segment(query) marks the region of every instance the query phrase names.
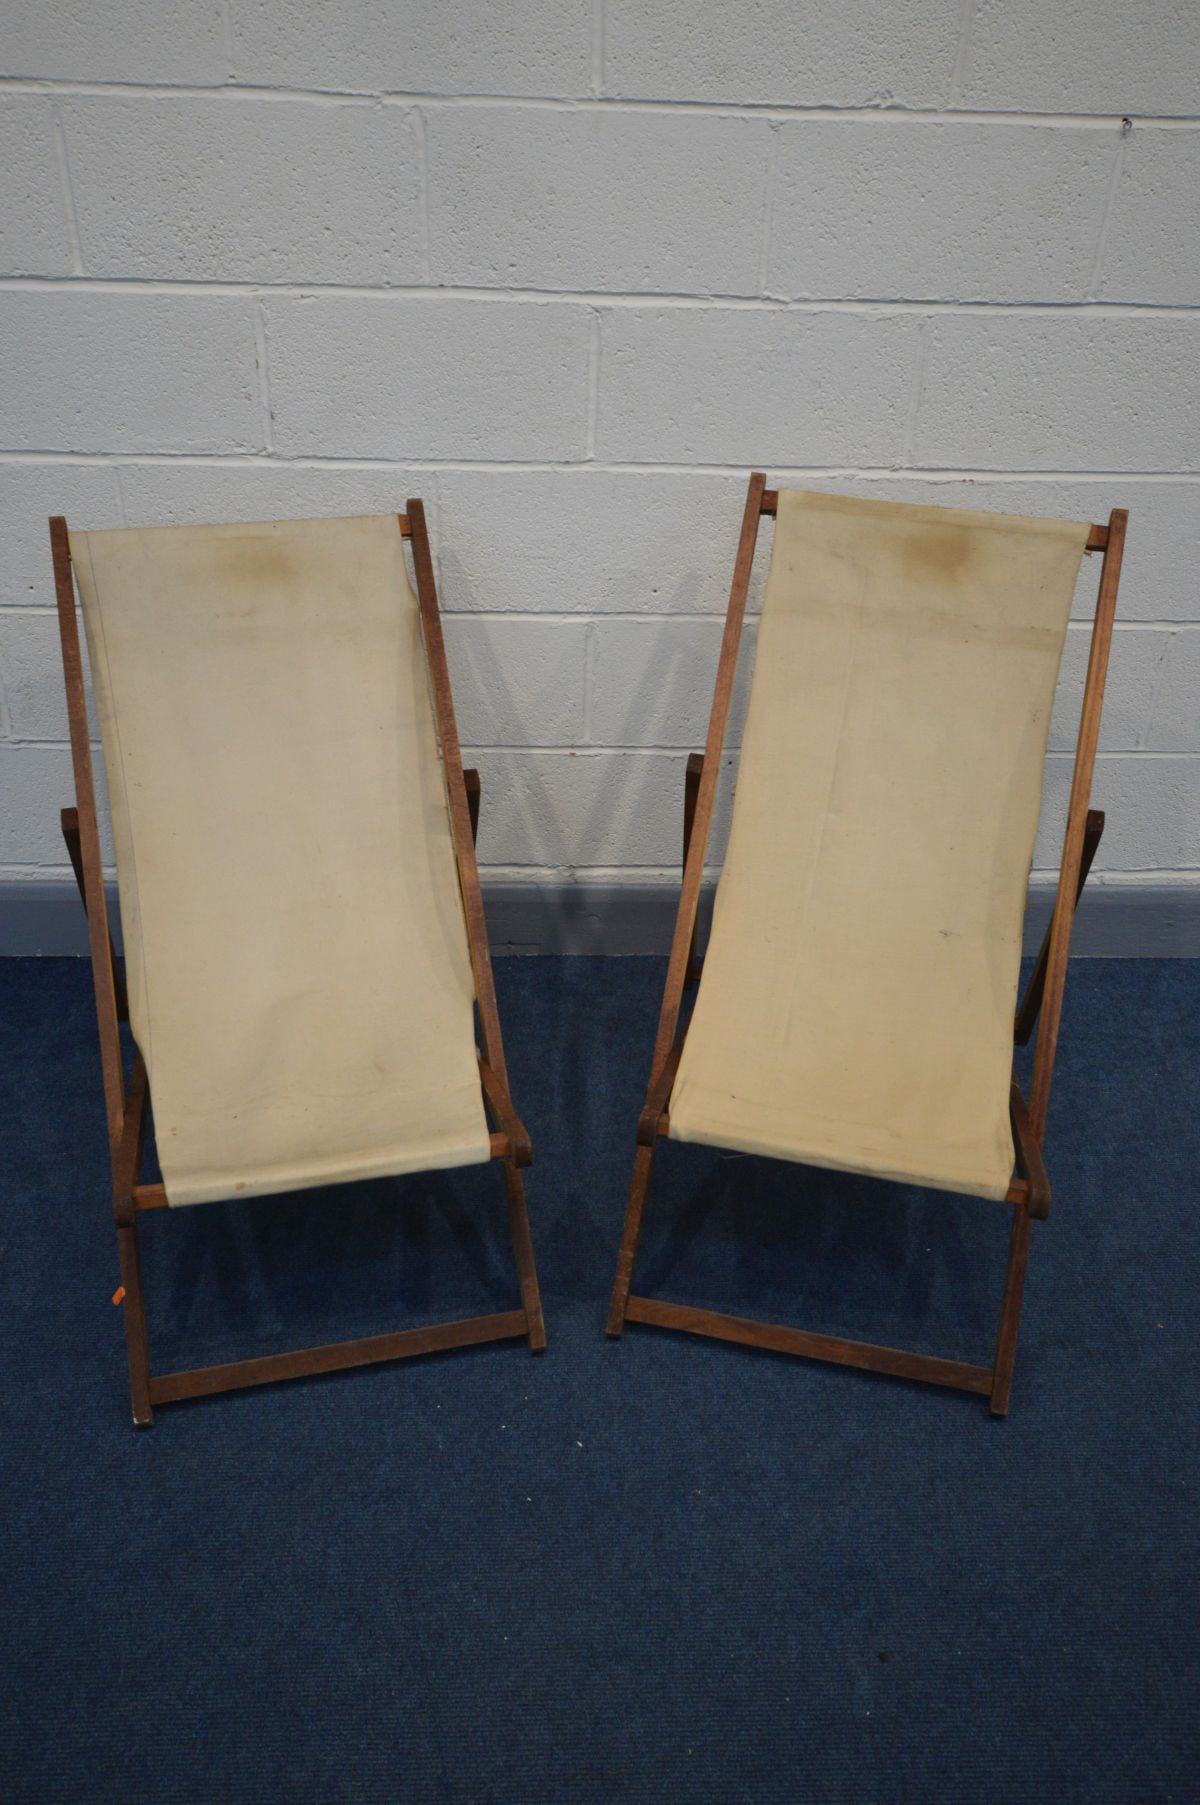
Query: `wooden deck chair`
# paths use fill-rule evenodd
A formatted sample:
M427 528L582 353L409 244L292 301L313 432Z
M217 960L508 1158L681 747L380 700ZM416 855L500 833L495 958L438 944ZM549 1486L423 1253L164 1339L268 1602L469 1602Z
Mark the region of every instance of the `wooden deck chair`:
M86 910L97 1008L134 1423L149 1425L155 1405L250 1385L491 1340L522 1337L537 1351L546 1341L521 1174L532 1150L509 1094L474 848L480 783L462 764L423 506L415 499L405 515L71 534L61 516L50 522L76 796L61 823ZM496 1159L501 1163L521 1297L520 1309L184 1372L152 1372L137 1243L141 1210L282 1191ZM124 981L114 960L106 913L73 572L80 592L110 800L125 951ZM143 1140L151 1097L162 1183L141 1182ZM137 1050L127 1088L118 1033L127 1018ZM411 540L416 594L408 577L402 541Z
M750 479L704 753L688 761L683 882L608 1323L613 1336L630 1320L984 1393L995 1415L1007 1412L1032 1217L1046 1216L1050 1197L1042 1151L1074 909L1104 823L1088 806L1127 516L1118 509L1105 527L768 489L761 473ZM1014 1215L998 1342L991 1365L973 1365L630 1295L655 1144L663 1135L1005 1201ZM1025 888L1038 824L1049 720L1075 582L1084 550L1104 552L1054 915L1014 1035L1023 1043L1042 1013L1028 1107L1011 1073ZM728 844L703 968L694 957L697 907L758 527L764 513L777 518ZM699 982L690 1023L680 1020L685 988Z

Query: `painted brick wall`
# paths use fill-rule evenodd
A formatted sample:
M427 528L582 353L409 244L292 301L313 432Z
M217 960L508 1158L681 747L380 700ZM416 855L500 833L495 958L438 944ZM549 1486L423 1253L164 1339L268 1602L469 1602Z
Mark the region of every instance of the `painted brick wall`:
M18 0L6 17L0 102L0 882L63 871L56 810L70 795L45 527L52 510L83 526L392 509L420 491L432 515L465 743L485 774L484 860L497 875L674 876L685 754L701 744L746 472L848 492L1103 519L1114 503L1131 507L1131 536L1095 797L1111 816L1101 860L1108 883L1200 882L1200 7L1186 0L740 0L528 0L512 6L370 0ZM1086 643L1082 619L1069 638L1037 868L1055 864Z

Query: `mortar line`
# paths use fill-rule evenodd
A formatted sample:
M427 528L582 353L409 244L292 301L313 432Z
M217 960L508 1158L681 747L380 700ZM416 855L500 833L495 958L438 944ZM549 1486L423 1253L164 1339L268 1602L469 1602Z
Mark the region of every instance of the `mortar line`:
M761 229L757 287L760 295L767 299L775 197L780 149L780 122L772 120L769 124L769 142L764 181L762 231Z
M601 317L598 309L591 309L589 319L589 330L584 461L590 465L595 463L598 427L599 394L601 359Z
M604 97L607 23L606 10L606 0L592 0L591 96L595 101Z
M264 448L269 454L274 448L274 431L269 368L269 355L266 311L263 297L257 296L254 305L254 330L257 382L260 411L260 425Z
M461 459L425 457L398 459L353 455L286 454L275 448L269 457L260 450L236 449L226 452L153 451L124 447L112 452L68 450L55 447L0 449L0 464L35 465L62 463L84 467L106 467L113 457L146 467L310 469L360 469L373 472L392 470L415 472L440 470L468 474L640 475L646 476L746 478L749 463L688 462L611 459L588 463L581 459ZM834 464L798 465L768 458L762 460L774 479L787 485L794 480L820 479L873 482L920 481L934 483L1075 483L1191 485L1200 481L1200 469L1128 469L955 467L929 464L915 466Z
M1085 293L1088 299L1093 299L1101 282L1108 241L1111 218L1114 211L1124 164L1126 139L1129 134L1122 128L1118 135L1112 158L1094 256Z
M410 114L417 155L419 195L419 214L423 270L427 284L433 286L432 242L431 237L429 191L429 161L425 119L421 106L415 106Z
M485 303L491 305L594 307L648 311L701 310L707 313L740 311L880 317L955 315L980 317L1189 318L1200 315L1200 302L1169 303L1083 298L1029 301L968 300L933 297L781 297L750 293L560 289L528 287L445 286L430 282L410 284L351 284L243 279L103 277L81 274L75 277L26 275L0 277L0 292L35 292L159 296L190 294L230 299L260 292L291 300L329 299Z
M60 180L60 187L71 262L76 276L82 276L84 272L81 236L70 170L65 131L60 107L55 105L52 111L55 151Z
M956 56L948 96L948 107L957 108L965 77L976 13L976 0L963 0Z
M0 92L176 99L299 101L325 106L386 104L405 107L417 104L450 109L523 108L532 110L645 112L669 116L692 114L715 116L830 119L875 124L999 124L1084 130L1113 125L1122 116L1114 112L1088 113L1002 108L918 107L897 102L881 105L734 101L579 95L524 95L497 93L456 94L426 90L323 88L245 83L231 80L209 83L146 83L32 76L2 76ZM1186 131L1200 128L1200 113L1149 114L1137 114L1139 126Z

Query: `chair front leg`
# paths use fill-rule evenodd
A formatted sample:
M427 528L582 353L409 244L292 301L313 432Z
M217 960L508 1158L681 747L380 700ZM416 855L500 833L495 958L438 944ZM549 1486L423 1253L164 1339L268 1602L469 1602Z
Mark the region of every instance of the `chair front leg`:
M150 1354L142 1281L134 1191L139 1178L145 1134L148 1092L147 1074L140 1053L135 1058L121 1140L114 1159L113 1208L117 1231L120 1274L123 1293L119 1300L122 1308L127 1350L133 1420L137 1427L152 1426L154 1417L150 1394Z
M606 1329L608 1336L619 1337L623 1332L644 1214L655 1144L644 1144L639 1140L636 1151L630 1191Z

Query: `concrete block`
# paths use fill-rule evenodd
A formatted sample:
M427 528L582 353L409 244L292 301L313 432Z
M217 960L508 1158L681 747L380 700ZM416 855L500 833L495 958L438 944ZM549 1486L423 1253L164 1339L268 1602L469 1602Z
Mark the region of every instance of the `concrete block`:
M1138 127L1128 136L1123 147L1121 173L1110 214L1098 289L1099 296L1109 300L1193 306L1200 304L1200 132L1167 131ZM1193 82L1195 92L1200 93L1200 83ZM1200 53L1195 60L1200 74Z
M915 375L918 322L915 318L713 308L614 308L603 314L597 442L599 456L611 460L746 464L748 468L776 462L887 464L901 457Z
M1200 469L1200 319L1190 317L987 316L938 316L928 323L928 354L912 458L918 464L961 468L1170 471Z
M253 305L248 299L210 296L15 290L0 293L0 392L5 398L6 444L14 449L96 452L155 451L205 453L253 450L263 443L257 386Z
M1192 114L1196 111L1197 17L1193 0L1156 0L1152 6L1126 6L1119 0L1057 0L1049 7L1040 0L978 0L971 25L958 104L968 108L1107 114Z
M428 116L429 202L432 277L436 282L464 286L505 286L557 290L749 294L757 291L770 130L764 122L690 114L666 115L585 111L567 112L501 107L433 110Z
M1167 752L1194 752L1200 744L1200 626L1181 627L1171 635L1145 743L1149 749Z
M587 407L588 319L586 308L565 303L409 299L397 296L268 299L268 346L276 446L288 455L470 459L549 459L579 457L584 451Z
M458 616L446 619L445 634L460 738L478 746L572 746L582 741L585 711L586 623Z
M789 298L1034 301L1079 299L1086 295L1105 207L1116 133L999 125L803 120L782 124L771 226L768 289Z
M243 282L382 285L426 280L417 143L410 115L396 107L223 97L167 99L77 98L62 105L86 271L100 277Z
M528 94L574 96L590 92L593 28L591 0L522 0L520 7L464 5L460 0L408 0L400 9L376 0L310 0L301 8L261 4L259 0L232 0L231 30L234 76L243 83L371 92Z
M953 78L961 20L959 0L916 0L902 8L877 0L848 0L845 5L808 8L802 14L787 0L760 0L735 14L700 14L684 0L663 0L651 7L634 0L607 0L603 91L616 96L673 100L701 100L739 104L937 107L946 103Z
M47 101L9 92L0 97L0 169L4 171L0 192L0 275L64 276L73 268L63 186L56 150L52 107Z

